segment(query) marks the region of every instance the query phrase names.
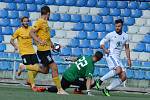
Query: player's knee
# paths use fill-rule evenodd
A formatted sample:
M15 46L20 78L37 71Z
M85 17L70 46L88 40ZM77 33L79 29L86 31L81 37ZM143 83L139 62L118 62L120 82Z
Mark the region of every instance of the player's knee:
M116 72L119 76L122 72L122 68L121 67L118 67L116 68Z
M127 78L125 72L122 72L119 77L120 77L120 78L122 81L123 83Z

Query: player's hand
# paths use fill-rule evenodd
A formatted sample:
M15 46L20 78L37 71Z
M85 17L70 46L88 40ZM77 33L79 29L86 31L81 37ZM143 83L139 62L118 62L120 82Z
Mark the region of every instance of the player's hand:
M39 44L43 46L44 44L45 46L46 42L45 40L41 41L40 39Z
M107 49L104 50L105 54L109 54L110 51Z
M95 96L90 92L92 91L88 90L86 91L88 96Z
M128 66L131 67L132 66L131 59L128 59Z
M15 48L15 51L18 51L18 46L13 47Z

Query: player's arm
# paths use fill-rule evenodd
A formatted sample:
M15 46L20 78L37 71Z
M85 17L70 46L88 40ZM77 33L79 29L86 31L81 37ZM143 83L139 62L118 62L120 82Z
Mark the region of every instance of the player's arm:
M43 45L45 44L45 41L42 41L35 33L39 30L37 29L31 29L30 32L30 36L36 41L40 44Z
M87 66L87 67L85 75L87 80L86 83L87 93L88 95L92 95L90 89L91 89L92 81L94 70L94 66L92 65L91 65Z
M110 35L108 34L101 40L100 44L100 48L107 54L109 54L109 50L105 48L105 43L109 41L110 39Z
M10 40L10 44L16 49L14 50L18 50L18 48L17 43L16 45L14 40L18 37L19 31L18 33L18 29L12 36Z
M130 52L129 43L128 43L126 44L125 45L125 50L128 61L128 66L131 67L131 63Z

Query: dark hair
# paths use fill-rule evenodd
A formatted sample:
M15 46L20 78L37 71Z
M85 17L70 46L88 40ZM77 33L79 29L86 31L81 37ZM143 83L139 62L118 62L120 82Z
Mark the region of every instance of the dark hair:
M99 51L96 51L95 55L93 56L96 56L98 58L102 58L103 57L103 53Z
M23 22L23 21L26 17L29 21L29 17L24 16L24 17L21 18L21 22Z
M123 20L121 19L117 19L119 20L115 20L115 24L121 23L123 26Z
M45 14L50 13L50 8L47 6L43 6L41 9L41 15L47 15Z

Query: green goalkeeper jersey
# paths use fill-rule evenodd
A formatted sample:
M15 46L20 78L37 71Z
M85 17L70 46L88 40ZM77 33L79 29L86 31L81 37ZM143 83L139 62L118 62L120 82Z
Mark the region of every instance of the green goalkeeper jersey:
M92 76L94 72L94 63L92 59L92 56L83 56L79 58L75 63L71 64L71 66L64 72L63 77L70 82L72 82L77 79L80 78L84 78L89 77L87 78L92 78Z

